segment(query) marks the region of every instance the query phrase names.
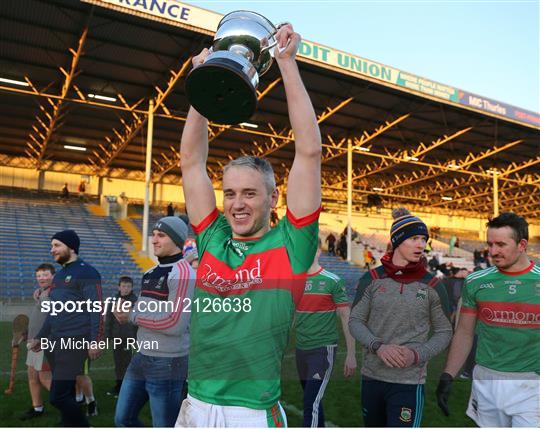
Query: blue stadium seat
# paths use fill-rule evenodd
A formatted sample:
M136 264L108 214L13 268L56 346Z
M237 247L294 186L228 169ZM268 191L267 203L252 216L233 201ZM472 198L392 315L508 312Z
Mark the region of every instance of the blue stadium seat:
M319 261L321 266L337 275L345 281L347 293L351 301L353 300L356 293L356 288L358 281L365 271L357 266L349 263L336 256L330 256L324 253L322 253Z
M103 295L107 296L116 293L118 278L122 275L128 275L134 278L137 289L142 273L124 245L131 241L113 218L96 216L90 213L81 202L66 203L48 199L16 197L0 198L0 240L3 244L0 253L0 299L29 299L36 285L34 274L35 269L40 263L53 261L50 255L50 236L63 229L75 229L81 240L80 256L95 267L102 275Z

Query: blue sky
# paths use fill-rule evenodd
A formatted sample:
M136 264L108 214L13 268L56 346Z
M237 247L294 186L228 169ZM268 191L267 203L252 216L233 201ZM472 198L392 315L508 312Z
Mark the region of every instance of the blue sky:
M186 3L222 13L243 9L259 12L275 23L289 21L305 39L335 48L489 98L540 113L540 0L514 1L412 1L406 0L380 1L304 1L300 0L286 1L275 0L271 1L188 1Z

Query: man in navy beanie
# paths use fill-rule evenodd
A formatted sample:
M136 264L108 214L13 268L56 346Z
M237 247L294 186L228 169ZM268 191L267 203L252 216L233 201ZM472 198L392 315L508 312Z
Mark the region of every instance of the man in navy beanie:
M65 230L54 234L51 240L51 254L56 262L62 265L62 269L55 274L50 295L51 309L59 309L55 311L50 311L41 329L32 344L33 351L44 349L47 354L52 370L52 380L50 392L50 403L61 411L62 423L65 427L87 427L89 424L75 398L76 377L84 372L84 363L87 358L97 359L102 352L96 345L103 338L103 320L100 311L90 311L98 305L101 310L102 302L101 277L98 271L78 257L80 239L74 230Z

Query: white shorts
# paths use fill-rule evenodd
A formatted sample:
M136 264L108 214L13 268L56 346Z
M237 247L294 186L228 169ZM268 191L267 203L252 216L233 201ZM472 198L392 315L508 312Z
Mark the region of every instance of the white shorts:
M520 373L502 372L493 370L476 364L473 373L473 378L471 394L467 411L467 415L473 419L479 427L540 427L540 375L533 372Z
M26 365L35 369L36 371L49 370L48 368L43 369L44 357L44 353L43 351L35 352L31 350L27 351Z
M287 422L285 413L279 402L273 407L267 410L258 410L244 407L234 406L224 406L212 404L198 400L189 395L183 402L176 422L174 427L283 427L287 427Z

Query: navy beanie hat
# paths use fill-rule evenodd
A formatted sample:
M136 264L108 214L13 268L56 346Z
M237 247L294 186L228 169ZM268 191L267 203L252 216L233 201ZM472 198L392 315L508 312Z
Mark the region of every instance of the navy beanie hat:
M419 218L412 215L406 208L397 208L392 211L392 215L394 219L390 232L392 246L394 250L404 241L409 238L418 235L422 235L426 237L426 241L429 237L429 233L426 224Z
M56 239L75 251L76 255L79 253L80 241L79 237L75 231L68 229L57 233L52 236L51 240Z

